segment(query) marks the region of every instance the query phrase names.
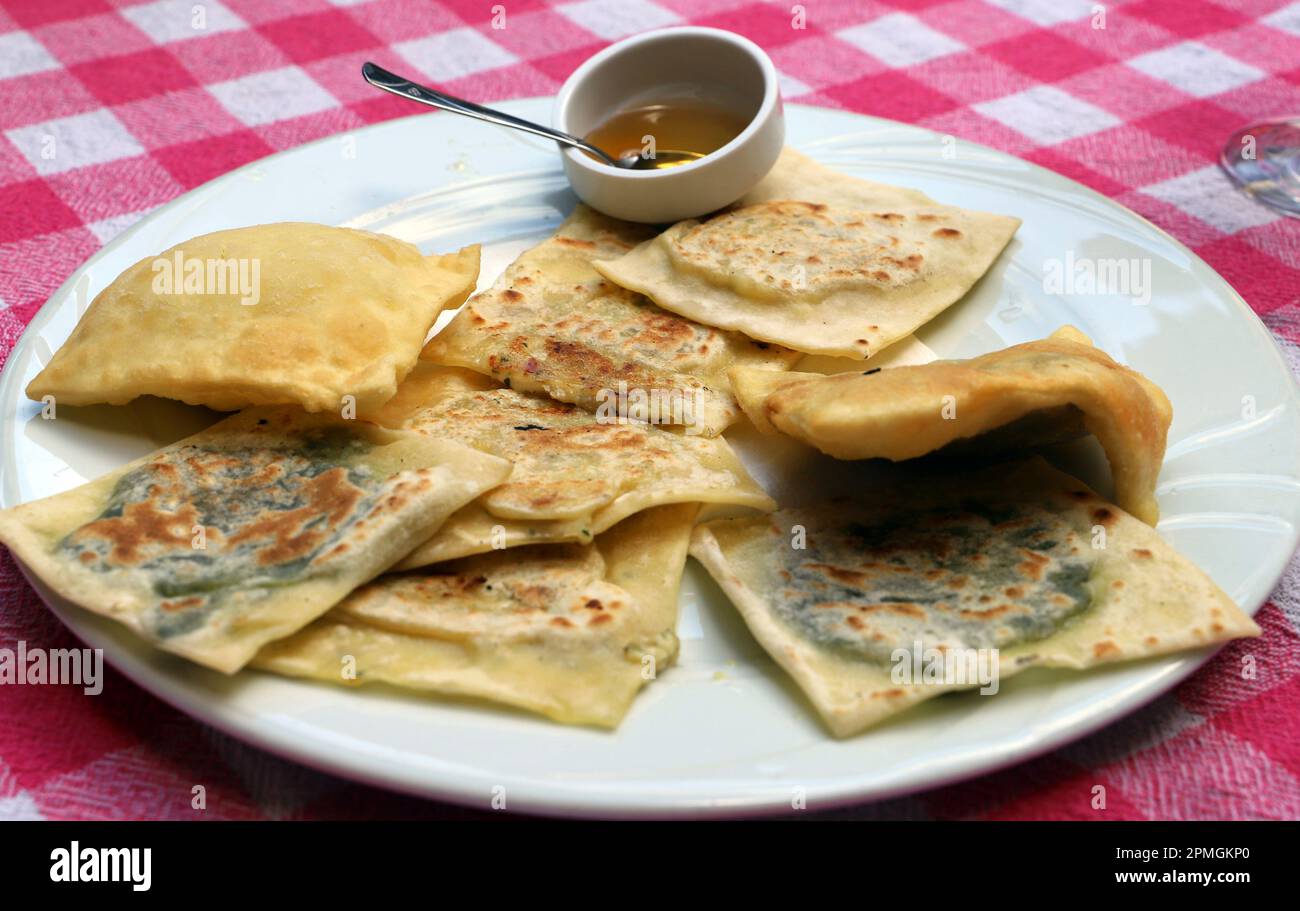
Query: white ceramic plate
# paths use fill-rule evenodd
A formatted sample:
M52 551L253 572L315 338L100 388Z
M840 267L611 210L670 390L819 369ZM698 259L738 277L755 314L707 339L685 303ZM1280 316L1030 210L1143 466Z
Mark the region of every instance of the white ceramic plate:
M499 785L510 809L588 815L726 815L790 809L793 795L804 794L810 810L931 787L1016 762L1081 736L1156 697L1203 664L1204 652L1082 673L1034 671L1006 681L997 697L945 696L848 742L828 737L801 696L756 645L730 605L693 561L682 586L681 661L644 692L616 734L564 727L517 713L374 688L355 692L249 672L229 679L148 648L117 626L41 592L65 623L135 682L197 718L277 754L363 781L485 808ZM1295 385L1268 332L1230 287L1186 248L1134 214L1071 181L1000 153L902 125L829 110L790 106L789 141L828 164L870 178L919 187L943 202L1020 216L1025 222L1009 249L969 296L918 334L940 356L967 356L1046 335L1067 320L1081 327L1112 355L1140 369L1166 389L1176 411L1160 487L1161 533L1251 612L1266 598L1296 546L1300 504L1300 412ZM56 421L43 421L21 390L70 332L86 302L129 264L189 237L217 229L269 221L302 220L375 228L442 252L476 240L485 244L484 285L516 254L549 232L573 205L552 147L456 117L419 115L282 153L219 178L153 213L83 266L37 315L0 375L0 504L7 506L60 492L211 422L210 413L152 399L121 408L61 409ZM796 447L763 448L742 432L730 436L762 481L783 501L803 500L877 470L819 461ZM1144 307L1118 295L1052 294L1044 290L1044 264L1068 256L1149 261L1152 297ZM1086 445L1059 455L1085 479L1108 491L1104 466ZM540 98L502 106L519 115L545 121L549 102Z

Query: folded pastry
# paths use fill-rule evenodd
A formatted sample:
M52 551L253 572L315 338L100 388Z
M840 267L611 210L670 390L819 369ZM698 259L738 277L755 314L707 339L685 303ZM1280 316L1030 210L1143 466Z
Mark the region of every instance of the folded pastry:
M461 305L474 288L479 270L479 247L472 246L450 255L424 257L415 246L381 234L308 223L277 223L220 231L194 238L129 267L96 297L64 345L28 386L27 395L37 401L51 395L58 405L122 404L142 395L160 396L225 411L256 405L297 404L309 411L359 412L385 403L414 363L439 312Z
M1153 526L1159 517L1154 491L1163 458L1173 410L1163 391L1146 377L1114 361L1074 328L1067 325L1043 340L1021 344L973 358L827 376L801 373L733 372L733 384L742 406L760 430L779 430L840 459L887 458L895 461L917 457L952 445L1013 451L1070 438L1084 431L1095 434L1110 461L1118 505Z

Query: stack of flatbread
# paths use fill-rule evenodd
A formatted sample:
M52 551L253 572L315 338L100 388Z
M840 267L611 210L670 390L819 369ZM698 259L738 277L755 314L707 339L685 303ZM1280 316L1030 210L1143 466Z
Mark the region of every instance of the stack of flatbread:
M375 683L511 705L567 723L613 727L677 657L677 595L688 551L714 576L759 642L797 682L834 735L848 736L921 700L979 683L951 671L976 652L1004 675L1039 665L1075 668L1213 644L1259 631L1226 595L1157 536L1155 491L1172 410L1156 384L1107 356L1075 329L971 359L827 374L808 367L825 355L862 361L899 342L959 300L992 268L1020 221L940 204L918 191L846 177L789 149L756 190L721 213L652 231L581 207L477 296L478 248L433 257L391 237L308 224L262 225L197 237L131 267L100 294L27 393L37 401L75 406L161 396L235 414L87 485L0 513L0 539L59 595L120 622L156 646L228 674L249 667L346 686ZM740 420L843 460L918 460L915 485L845 490L841 500L781 507L753 480L723 434ZM1033 454L1040 446L1093 434L1111 462L1114 505ZM255 301L222 279L252 261L261 277ZM950 673L900 679L899 670L938 655ZM447 327L427 338L439 313L459 307Z

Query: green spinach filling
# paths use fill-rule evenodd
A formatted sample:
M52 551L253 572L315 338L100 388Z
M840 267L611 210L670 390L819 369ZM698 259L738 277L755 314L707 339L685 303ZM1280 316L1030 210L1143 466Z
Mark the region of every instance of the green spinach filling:
M63 557L97 573L142 575L157 601L145 622L161 639L189 633L209 623L215 611L237 599L252 604L272 591L330 571L321 559L350 535L359 520L372 513L382 496L382 480L352 462L371 445L340 430L309 434L294 448L211 448L193 444L171 450L121 476L100 515L65 536L56 548Z
M887 664L896 648L912 649L915 645L991 649L1044 639L1091 605L1090 577L1096 556L1063 516L1038 507L967 500L951 507L892 512L878 517L829 522L806 518L807 550L786 548L781 587L772 607L779 618L805 640L842 655Z

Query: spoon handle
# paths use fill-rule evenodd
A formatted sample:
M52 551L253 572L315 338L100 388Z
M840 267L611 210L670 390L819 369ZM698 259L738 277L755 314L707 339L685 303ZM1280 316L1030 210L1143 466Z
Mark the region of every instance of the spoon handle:
M521 130L592 153L609 164L617 164L612 158L601 150L569 134L464 100L453 97L390 72L369 61L362 66L362 77L372 85L384 91L441 109L498 125Z

